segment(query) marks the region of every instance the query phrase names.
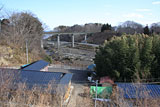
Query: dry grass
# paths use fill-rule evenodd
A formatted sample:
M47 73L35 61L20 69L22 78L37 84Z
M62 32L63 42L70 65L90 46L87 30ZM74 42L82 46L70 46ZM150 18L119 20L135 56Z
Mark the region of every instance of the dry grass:
M52 93L52 90L56 90L52 88L52 86L54 83L54 81L49 83L46 87L46 88L38 86L35 86L30 89L29 90L27 86L25 83L13 84L15 82L13 82L15 75L19 75L18 74L14 74L14 70L13 69L13 74L10 74L6 72L0 72L0 107L45 107L59 107L61 106L63 102L63 98L61 95L55 94ZM109 102L103 102L97 101L97 107L109 107L107 106L114 107L131 107L129 106L138 107L159 107L160 105L160 99L146 99L148 98L141 99L135 98L137 99L129 99L129 100L124 98L123 95L124 92L120 90L117 88L113 88L113 92L111 97L111 101ZM94 105L94 101L91 97L90 93L90 89L88 86L84 86L83 91L83 93L75 94L77 96L73 97L75 98L76 106L74 107L93 107ZM140 94L145 94L146 98L148 96L148 92L145 91ZM75 89L73 94L76 93L77 93Z
M0 106L3 107L33 107L31 106L38 107L56 107L62 105L62 99L61 95L56 94L52 92L53 89L51 85L55 84L51 82L51 83L46 86L46 88L38 86L34 86L30 89L28 89L27 85L24 83L20 83L14 84L14 79L12 79L16 76L1 72L0 73L3 73L0 78L1 79L0 84ZM2 77L3 74L3 79Z
M121 89L116 87L116 85L113 89L113 92L111 97L112 103L112 105L115 105L121 107L159 107L160 105L160 101L159 103L160 99L158 98L152 98L149 96L149 92L147 91L145 86L144 86L140 83L133 83L138 90L136 90L136 95L134 99L125 99L123 95L124 95L124 91ZM129 93L125 93L130 97L131 97ZM139 96L144 96L144 98L139 98ZM130 90L126 88L126 92L127 91L129 92ZM141 91L138 89L143 89L143 91Z
M80 93L79 96L81 97L81 101L80 99L76 99L76 101L77 107L93 107L94 106L94 102L91 97L89 93L90 91L91 90L87 87L86 87L82 90L84 90L84 93Z
M135 99L125 99L123 96L124 92L120 89L116 88L113 88L113 92L110 98L111 98L111 101L105 102L106 101L101 102L103 101L97 101L97 106L95 107L160 107L160 99L158 98L150 98L150 97L147 91L143 91L140 93L139 94L137 90L137 94ZM89 87L84 89L84 93L82 95L81 93L81 98L82 96L83 100L76 100L76 103L79 104L77 107L93 107L95 104L94 99L93 101L89 93L89 89L90 91ZM142 95L146 97L144 98L138 98L139 95ZM136 88L143 88L141 87L146 88L144 87L140 84L141 85ZM133 84L134 86L134 83Z
M14 46L8 45L3 45L0 43L0 64L2 66L6 66L4 67L9 66L15 66L19 65L26 64L27 61L26 54L25 50L20 47L17 45L12 45ZM39 52L35 50L34 52L34 50L31 52L29 52L29 62L32 62L40 59L43 57L41 57ZM4 40L1 40L0 41L1 42L2 41Z

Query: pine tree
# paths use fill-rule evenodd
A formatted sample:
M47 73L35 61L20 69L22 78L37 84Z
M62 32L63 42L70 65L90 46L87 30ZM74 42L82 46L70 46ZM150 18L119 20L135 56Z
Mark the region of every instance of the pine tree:
M150 33L148 25L146 25L146 26L143 30L145 31L142 33L149 35Z
M101 28L101 32L103 32L107 30L111 30L112 29L111 25L107 23L108 24L103 24Z

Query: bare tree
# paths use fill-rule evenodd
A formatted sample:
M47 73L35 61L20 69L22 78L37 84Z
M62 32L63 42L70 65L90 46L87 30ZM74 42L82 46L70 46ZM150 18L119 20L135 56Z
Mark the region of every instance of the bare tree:
M2 16L0 14L0 33L1 31L1 20ZM3 8L3 6L0 6L0 13Z
M4 21L2 32L3 37L5 37L9 45L11 42L11 44L16 45L23 48L25 47L25 42L27 39L30 49L30 51L41 48L40 47L40 41L42 37L43 30L41 22L36 18L33 14L25 12L22 12L18 13L14 13L8 18L10 19L4 19L3 23Z
M87 23L89 24L81 25L76 24L72 26L66 26L62 25L55 28L54 27L54 31L61 32L100 32L101 30L102 24L98 23Z
M123 23L118 26L117 31L121 33L133 34L136 33L143 33L143 26L140 24L133 21L127 21Z
M151 24L151 28L150 28L152 33L160 34L160 21L159 23L155 23Z

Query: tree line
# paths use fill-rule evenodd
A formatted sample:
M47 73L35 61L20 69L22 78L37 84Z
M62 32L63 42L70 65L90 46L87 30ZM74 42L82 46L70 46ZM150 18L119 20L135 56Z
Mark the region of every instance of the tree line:
M92 33L98 32L115 31L115 32L123 34L125 33L127 34L142 33L149 34L147 35L154 34L160 34L160 23L154 23L149 26L148 25L144 26L136 22L132 21L126 21L122 23L117 26L112 26L111 24L107 23L108 24L95 23L91 23L83 25L76 25L78 24L71 26L66 26L62 25L55 28L53 30L57 32L90 32L88 33L94 32Z
M88 23L84 25L80 25L76 24L72 26L67 26L61 25L57 27L54 28L53 31L58 32L87 32L91 33L91 32L95 33L96 32L100 32L101 30L102 24L98 23Z
M100 77L105 76L109 76L115 80L116 81L135 81L139 79L159 78L160 76L160 35L149 36L144 34L140 34L128 35L127 34L120 37L114 37L110 40L109 41L105 41L104 45L100 47L99 48L96 53L95 59L96 69L97 75Z

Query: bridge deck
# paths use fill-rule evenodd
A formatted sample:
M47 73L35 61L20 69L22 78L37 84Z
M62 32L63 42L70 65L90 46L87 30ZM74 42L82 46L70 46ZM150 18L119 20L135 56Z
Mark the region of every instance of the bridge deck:
M76 32L78 33L74 32L68 32L70 33L64 32L52 32L50 33L43 33L45 36L45 34L58 35L69 35L73 34L74 35L87 34L91 34L93 32Z

